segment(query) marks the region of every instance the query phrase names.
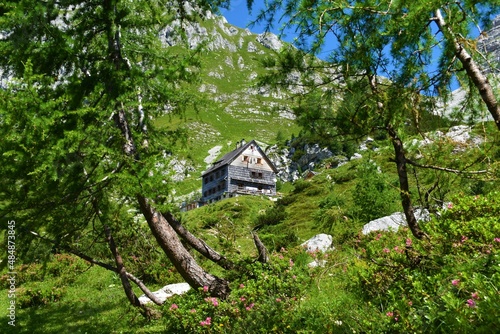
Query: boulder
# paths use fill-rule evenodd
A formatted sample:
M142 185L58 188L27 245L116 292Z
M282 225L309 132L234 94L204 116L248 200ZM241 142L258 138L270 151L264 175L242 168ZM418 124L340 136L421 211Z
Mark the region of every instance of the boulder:
M189 291L191 288L188 283L175 283L177 284L172 284L165 286L161 289L154 292L153 293L157 298L164 302L169 298L175 295L181 295ZM138 298L141 304L153 303L146 295L142 295Z
M300 245L302 246L309 252L317 252L315 251L325 252L329 250L333 250L336 248L332 246L332 236L327 234L318 234Z
M368 223L364 225L362 232L363 235L369 234L370 232L377 231L396 231L402 226L407 226L407 222L404 213L397 212L387 216L373 220ZM417 221L428 221L430 218L430 214L427 209L423 209L417 208L415 211L415 217Z

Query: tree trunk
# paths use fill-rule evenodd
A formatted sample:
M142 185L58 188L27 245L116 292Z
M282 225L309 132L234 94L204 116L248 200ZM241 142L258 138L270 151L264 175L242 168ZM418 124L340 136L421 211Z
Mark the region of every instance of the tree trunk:
M229 286L227 281L212 275L203 270L196 262L192 255L185 249L174 230L169 224L163 215L156 210L143 195L137 193L137 199L142 212L148 223L149 227L160 246L181 275L191 287L196 288L207 286L212 295L223 298L227 297L230 291ZM107 12L105 26L108 43L108 60L113 66L116 72L127 70L128 66L122 54L119 27L117 23L113 21L116 9L114 3L109 0L103 0L103 10ZM117 126L120 130L124 139L123 150L126 155L137 160L141 160L133 136L132 132L127 120L125 107L116 100L116 110L113 117ZM110 99L114 99L119 94L116 83L112 80L121 80L116 78L111 78L106 84L106 90Z
M440 30L442 31L445 38L449 39L454 47L457 57L462 64L467 74L479 92L482 99L486 105L488 110L492 116L498 129L500 130L500 106L496 98L495 94L489 81L472 57L454 35L452 31L448 28L440 10L439 9L435 11L436 18L434 19Z
M404 152L403 143L392 126L388 124L387 130L391 139L395 153L395 161L399 179L401 200L406 220L411 231L414 236L419 239L422 239L425 235L420 229L416 220L413 207L411 202L411 198L409 189L408 176L406 166L406 158Z
M115 260L117 272L119 276L126 295L128 299L132 305L138 307L142 307L130 284L123 262L122 258L118 251L110 230L108 226L104 226L104 230L106 235L106 239Z
M150 205L148 200L139 194L137 197L142 213L145 217L152 232L158 243L181 275L186 281L191 286L196 289L204 286L208 287L208 291L213 295L222 298L226 298L229 294L230 290L228 281L217 277L203 270L197 263L191 254L185 248L182 244L175 231L162 214Z
M142 281L130 273L126 271L126 276L138 286L151 301L158 305L161 305L165 302L163 302L152 293Z
M209 246L202 240L198 238L191 233L169 212L162 214L169 224L175 231L178 235L182 237L187 243L204 256L208 259L219 265L225 269L230 269L234 268L234 263L228 260L228 259L217 252Z
M263 244L258 236L255 232L252 232L254 243L259 253L257 261L262 262L260 263L265 263L269 262L269 256L266 248L264 244Z

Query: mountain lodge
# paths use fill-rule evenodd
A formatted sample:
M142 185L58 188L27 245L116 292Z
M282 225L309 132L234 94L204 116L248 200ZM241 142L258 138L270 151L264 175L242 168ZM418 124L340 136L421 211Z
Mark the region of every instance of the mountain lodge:
M236 149L226 154L219 160L215 161L209 169L202 173L202 190L201 205L211 203L225 198L237 196L241 194L259 195L261 194L271 196L276 195L276 177L277 169L259 146L254 140L247 143L243 140L237 144Z

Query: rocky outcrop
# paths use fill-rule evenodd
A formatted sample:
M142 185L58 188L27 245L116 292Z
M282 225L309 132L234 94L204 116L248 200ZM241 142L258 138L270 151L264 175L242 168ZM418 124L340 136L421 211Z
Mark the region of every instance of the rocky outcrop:
M332 244L333 237L331 235L325 234L318 234L313 237L300 245L308 252L314 253L315 252L326 252L330 250L334 250L335 248Z
M469 148L473 147L477 147L483 142L482 138L478 136L474 136L471 134L472 130L471 126L463 125L452 126L446 133L439 131L424 134L424 139L420 140L415 139L411 142L410 147L421 148L432 144L439 141L446 141L450 143L455 147L452 153L457 153L462 152ZM416 159L422 157L417 153Z
M384 217L373 220L368 223L364 226L362 230L362 234L365 235L375 231L397 231L401 227L407 226L406 219L404 213L400 212L396 212L389 216ZM418 222L430 220L430 214L427 209L423 209L417 208L415 211L415 217Z
M490 72L494 66L498 69L494 72L499 73L498 67L500 64L500 15L493 20L491 29L481 34L480 41L478 47L478 49L484 53L489 55L489 61L493 63L492 66L486 66Z
M265 47L272 50L276 51L280 51L284 44L283 43L276 35L268 32L266 32L257 36L256 40Z

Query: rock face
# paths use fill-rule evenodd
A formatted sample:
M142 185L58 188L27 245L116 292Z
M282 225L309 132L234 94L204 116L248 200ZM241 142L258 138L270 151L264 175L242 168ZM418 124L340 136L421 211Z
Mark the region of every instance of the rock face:
M267 48L275 51L279 51L283 46L283 44L277 36L271 33L263 33L259 35L258 36L256 40L260 43Z
M396 231L402 226L407 226L406 219L404 213L396 212L389 216L384 217L376 219L363 226L362 234L365 235L375 231ZM418 222L423 221L428 221L430 218L430 213L425 209L415 209L415 217Z
M188 292L191 288L188 283L177 283L168 285L157 291L153 292L154 295L163 302L174 295L180 295ZM145 295L141 295L138 299L142 305L150 303L154 303Z
M489 54L491 61L495 62L497 66L500 64L500 16L498 16L493 20L491 29L486 32L482 37L479 44L479 49L485 53Z
M280 180L287 182L292 182L300 178L301 176L299 171L305 172L309 170L313 170L317 164L328 158L332 157L333 153L327 148L321 147L317 144L311 145L305 144L299 151L303 153L298 158L293 156L296 156L297 149L291 147L291 143L285 147L280 149L277 145L270 146L266 151L266 153L278 170L278 174L277 175Z

